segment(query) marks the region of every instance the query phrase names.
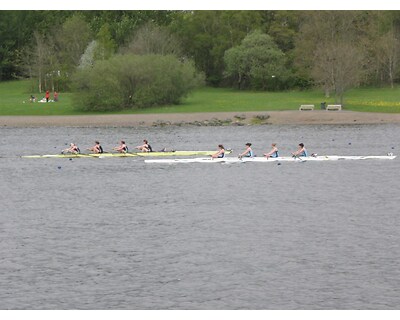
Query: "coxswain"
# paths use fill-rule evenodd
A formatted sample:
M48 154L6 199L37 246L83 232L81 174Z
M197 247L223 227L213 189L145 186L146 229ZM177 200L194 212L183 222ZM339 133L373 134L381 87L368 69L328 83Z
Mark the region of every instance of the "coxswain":
M292 153L292 156L295 157L307 157L308 155L307 151L303 143L300 143L298 146L298 150Z
M152 148L146 139L144 140L143 141L143 145L137 146L136 145L136 149L137 149L143 152L152 152Z
M100 154L104 152L102 147L99 142L100 141L95 141L95 145L93 147L86 149L90 151L91 151L96 154Z
M67 153L79 154L80 152L80 148L79 150L78 146L73 143L70 143L70 147L61 151L62 154Z
M239 158L246 157L254 157L254 154L251 148L252 143L246 143L246 150L238 156Z
M224 146L221 144L218 145L219 150L215 153L210 156L213 158L224 158L225 152Z
M275 158L279 157L277 145L276 143L272 143L272 148L269 152L264 154L264 157L271 158L269 157L274 158Z
M128 152L128 148L126 144L125 145L125 141L121 140L119 146L113 148L113 150L115 150L121 153L126 153Z

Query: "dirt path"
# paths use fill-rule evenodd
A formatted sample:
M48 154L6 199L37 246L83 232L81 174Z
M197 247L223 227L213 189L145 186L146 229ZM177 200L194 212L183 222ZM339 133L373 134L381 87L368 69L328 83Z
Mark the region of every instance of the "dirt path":
M203 113L157 114L115 115L65 116L0 116L0 127L33 127L56 126L99 127L105 127L109 126L114 127L134 126L179 125L189 124L204 125L211 124L215 125L222 124L232 124L241 125L261 123L268 124L294 124L298 125L321 124L370 124L393 123L400 123L400 114L376 113L371 113L344 111L331 111L316 110L312 111L280 111L258 112L237 112Z

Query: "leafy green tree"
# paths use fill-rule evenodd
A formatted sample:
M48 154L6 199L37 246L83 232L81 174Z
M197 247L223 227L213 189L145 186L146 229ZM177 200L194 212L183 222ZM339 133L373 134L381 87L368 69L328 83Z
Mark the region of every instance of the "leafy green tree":
M96 47L94 53L94 59L97 60L106 60L108 59L115 53L117 46L111 35L109 23L105 23L100 29L96 37Z
M300 27L300 13L297 11L273 11L269 14L271 14L270 21L267 28L266 33L270 35L274 40L282 51L286 53L294 49L296 36Z
M254 31L245 38L240 45L232 48L226 51L225 55L226 71L226 75L236 80L239 89L243 89L247 87L264 90L275 88L277 79L282 79L287 77L287 70L285 66L285 56L270 36L259 31Z
M81 14L75 12L73 15L67 18L61 26L52 30L46 37L47 45L50 46L49 59L51 59L51 69L48 74L50 78L53 89L66 91L70 89L71 76L79 65L81 58L91 39L91 33L88 25Z
M143 25L151 21L152 22L157 25L168 25L174 19L176 12L168 10L104 10L90 10L81 12L85 19L90 25L91 30L96 34L98 33L103 25L107 23L109 27L112 37L118 46L126 46L131 40L131 35Z
M50 33L52 29L57 29L61 21L64 21L65 17L69 14L69 11L57 11L50 14L46 11L28 11L23 10L19 11L0 11L0 80L7 80L24 77L27 70L27 60L25 56L26 52L31 49L35 44L34 32L37 31L43 34Z
M0 80L7 80L11 78L11 75L15 69L13 66L13 60L12 56L15 49L16 43L15 39L10 31L12 30L13 26L10 22L10 18L11 17L7 16L7 12L1 11L0 10L0 44L1 42L0 49Z
M246 35L253 30L261 27L263 22L262 17L262 12L256 11L192 11L182 13L171 25L171 29L183 40L183 47L187 56L194 60L197 68L205 73L207 82L212 85L218 85L223 81L224 63L224 54L227 49L239 44Z
M63 71L71 74L79 64L81 57L88 45L91 39L91 33L89 26L81 15L77 13L72 16L65 21L59 33L54 35L59 48L60 56L60 60L63 65Z

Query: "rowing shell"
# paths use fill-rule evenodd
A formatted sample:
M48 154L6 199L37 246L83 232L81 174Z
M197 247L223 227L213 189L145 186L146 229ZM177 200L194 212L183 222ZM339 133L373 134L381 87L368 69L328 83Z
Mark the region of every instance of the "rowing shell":
M97 158L120 157L146 157L169 156L205 156L214 154L217 151L172 151L170 152L149 152L127 153L112 153L90 154L60 154L38 155L32 155L22 156L22 158ZM231 153L231 151L224 152L227 154Z
M163 163L167 164L180 163L232 163L255 162L271 163L276 162L293 162L316 161L327 161L350 160L392 160L396 158L396 156L388 156L390 155L382 156L340 156L333 155L329 156L303 157L289 157L267 158L263 157L243 158L228 157L222 158L201 158L179 159L146 159L144 163Z

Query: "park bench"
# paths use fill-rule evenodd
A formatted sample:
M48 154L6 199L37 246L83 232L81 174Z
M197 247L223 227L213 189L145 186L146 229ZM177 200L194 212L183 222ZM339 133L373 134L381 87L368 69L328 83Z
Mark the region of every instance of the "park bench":
M335 110L338 111L342 110L342 105L338 104L339 105L327 105L326 109L327 111L331 110Z
M310 110L314 110L314 105L308 104L310 105L301 105L299 108L300 111Z

